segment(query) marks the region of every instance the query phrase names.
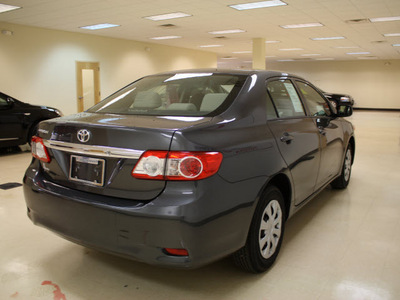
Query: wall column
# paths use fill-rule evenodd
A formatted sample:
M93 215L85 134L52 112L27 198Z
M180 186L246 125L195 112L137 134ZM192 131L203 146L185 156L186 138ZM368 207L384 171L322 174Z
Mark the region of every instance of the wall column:
M265 38L253 38L253 57L252 68L255 69L264 70L266 69L265 56L265 49L266 51L265 43Z

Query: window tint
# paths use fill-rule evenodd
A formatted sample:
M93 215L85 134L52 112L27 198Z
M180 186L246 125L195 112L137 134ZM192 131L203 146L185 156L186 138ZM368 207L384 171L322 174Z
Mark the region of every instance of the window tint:
M179 73L170 75L158 75L142 78L102 101L88 110L89 112L143 115L191 116L201 116L210 115L210 113L217 113L228 106L236 97L247 77L231 75L207 73Z
M297 81L296 82L299 88L307 103L307 105L310 111L311 115L316 116L330 116L331 112L327 100L320 95L314 88L303 82Z
M300 99L291 81L287 80L279 80L275 81L271 81L267 83L267 88L268 92L272 99L277 111L280 118L301 116L305 116L305 112Z

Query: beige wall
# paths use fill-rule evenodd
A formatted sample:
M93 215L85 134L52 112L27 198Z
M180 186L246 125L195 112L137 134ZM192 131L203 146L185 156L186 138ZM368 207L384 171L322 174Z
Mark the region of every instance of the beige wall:
M400 60L359 60L357 61L329 61L307 62L283 62L267 63L267 69L271 69L283 71L299 75L310 81L325 91L349 94L353 96L356 102L355 106L361 108L373 108L400 109Z
M100 85L102 98L108 95L132 81L142 76L159 72L179 69L202 68L215 68L217 64L216 54L206 52L119 39L108 38L97 36L36 28L4 23L0 23L0 29L12 30L15 34L11 36L0 34L0 90L28 103L53 106L62 110L64 114L71 114L77 112L75 62L79 61L100 62Z

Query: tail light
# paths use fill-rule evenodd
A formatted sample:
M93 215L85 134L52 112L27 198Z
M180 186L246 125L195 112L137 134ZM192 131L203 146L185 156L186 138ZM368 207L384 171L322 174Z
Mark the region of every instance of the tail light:
M221 153L217 152L201 152L161 151L146 151L141 157L132 172L132 177L143 179L168 180L200 180L214 175L219 169L223 157Z
M42 138L35 136L33 136L31 142L31 149L33 157L34 157L44 162L49 163L50 161L51 160L46 147L45 146Z

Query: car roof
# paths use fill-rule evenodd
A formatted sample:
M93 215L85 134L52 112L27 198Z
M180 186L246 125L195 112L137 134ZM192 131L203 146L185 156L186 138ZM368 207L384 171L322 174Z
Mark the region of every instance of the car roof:
M192 69L172 71L164 72L153 75L170 75L182 73L209 73L220 74L243 75L248 76L255 75L259 75L266 78L277 77L292 77L301 78L299 76L280 71L268 70L246 70L218 69L207 68L205 69Z

